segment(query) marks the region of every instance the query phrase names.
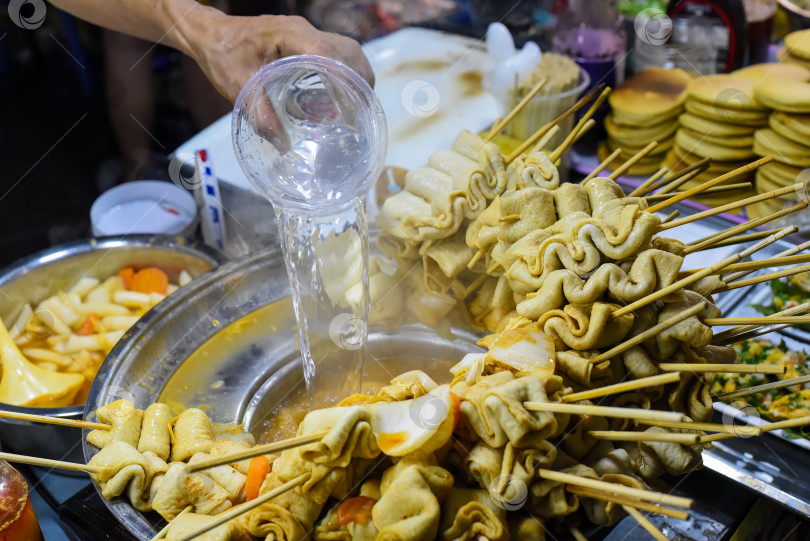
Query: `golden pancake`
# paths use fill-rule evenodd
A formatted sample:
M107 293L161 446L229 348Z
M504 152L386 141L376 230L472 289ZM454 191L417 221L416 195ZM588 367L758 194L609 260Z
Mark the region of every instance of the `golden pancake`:
M689 113L684 113L679 116L679 121L680 125L691 130L696 132L718 137L731 136L752 136L756 128L751 126L743 126L709 120Z
M618 140L645 142L664 139L673 135L678 126L678 122L674 120L653 125L632 127L615 123L612 113L605 118L605 129L611 136Z
M771 78L793 80L803 82L810 81L810 70L795 64L777 62L773 63L766 63L756 64L731 72L730 75L741 78L749 79L755 83Z
M753 135L741 136L729 136L721 137L705 133L695 131L683 126L681 129L685 131L690 135L698 140L703 141L707 143L735 148L749 148L753 146Z
M754 82L745 78L736 77L726 74L719 74L694 79L689 85L688 90L689 98L697 100L713 107L721 107L727 109L765 112L765 107L755 99L754 90Z
M736 148L709 143L702 139L689 134L685 129L679 129L675 137L676 143L691 153L699 156L722 161L745 160L754 156L754 152L751 147L743 148Z
M798 144L768 128L755 131L754 144L754 150L757 155L764 156L771 155L774 159L792 166L799 167L810 167L810 148Z
M806 29L804 30L796 31L789 34L785 37L785 47L790 53L792 55L804 60L810 61L810 29Z
M625 144L610 137L608 137L608 142L611 149L621 148L622 152L621 157L626 159L644 149L649 143L649 141L642 145L635 145ZM643 159L647 159L652 156L658 156L658 160L660 161L666 152L674 146L674 136L673 136L666 139L659 141L657 146L648 153L646 155Z
M771 115L769 119L769 127L779 134L788 139L801 145L810 144L810 140L805 136L794 131ZM808 152L810 152L810 148L808 148Z
M662 119L672 115L674 111L681 107L686 97L686 89L693 76L680 69L648 68L627 80L616 89L609 97L609 102L616 116L616 122L631 122L637 124L641 124L652 118Z
M694 115L713 121L748 126L762 126L767 124L768 113L743 110L738 110L712 106L697 100L687 100L685 104L686 111Z
M810 83L787 80L777 80L767 79L754 86L754 92L758 100L770 107L779 111L795 113L810 113Z
M764 178L774 186L772 189L781 188L795 184L803 179L802 173L805 169L795 167L779 163L774 161L762 167L758 170L758 174ZM770 167L775 164L781 167Z
M803 115L780 112L772 112L771 117L775 119L793 131L807 138L810 138L810 115Z
M806 60L790 54L788 50L784 47L780 49L776 52L777 59L781 62L786 63L794 65L798 65L806 69L810 70L810 61Z

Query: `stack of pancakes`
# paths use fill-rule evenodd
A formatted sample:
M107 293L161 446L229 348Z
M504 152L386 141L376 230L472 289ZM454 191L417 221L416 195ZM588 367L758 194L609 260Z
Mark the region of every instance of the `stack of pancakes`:
M632 166L626 173L632 175L648 175L657 171L666 152L672 148L675 142L675 133L678 128L678 116L682 113L686 96L686 90L692 78L690 74L680 69L649 68L624 82L608 97L613 111L606 119L604 124L609 138L599 149L600 160L604 160L614 149L621 148L622 152L608 167L613 170L653 141L658 141L658 147Z
M756 131L754 138L754 152L760 156L771 155L774 159L773 163L759 169L756 174L755 185L757 193L763 193L805 181L810 174L810 102L810 71L795 65L790 66L795 69L795 76L791 79L766 76L757 83L754 89L756 99L773 109L768 120L768 127ZM746 209L750 217L757 217L767 215L797 201L799 197L799 193L751 205Z
M693 80L688 89L688 97L685 104L686 112L679 117L680 127L676 134L674 147L665 160L665 165L676 172L704 158L711 159L709 169L687 182L681 189L687 189L735 169L749 162L754 156L754 133L757 128L767 125L769 110L754 98L754 83L751 79L754 74L742 70L734 74L713 75ZM721 205L754 195L753 189L699 196L700 201L711 206ZM747 179L738 177L729 180L728 183L738 183Z
M785 47L778 51L777 56L782 62L801 66L810 70L810 29L805 29L788 34L785 38Z

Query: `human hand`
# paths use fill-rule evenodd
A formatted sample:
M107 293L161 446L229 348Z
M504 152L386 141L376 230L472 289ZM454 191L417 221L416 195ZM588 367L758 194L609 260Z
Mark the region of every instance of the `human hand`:
M225 97L234 102L245 83L259 68L276 59L290 55L311 54L327 57L340 61L354 70L373 86L374 74L359 44L354 40L340 35L319 31L303 18L295 16L281 16L267 15L252 17L234 17L211 9L206 11L206 22L189 25L183 32L189 46L187 51L197 62L208 78Z

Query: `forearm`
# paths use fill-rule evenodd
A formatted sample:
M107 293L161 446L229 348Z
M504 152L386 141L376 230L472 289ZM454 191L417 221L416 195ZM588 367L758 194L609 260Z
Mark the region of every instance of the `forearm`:
M195 58L200 34L204 33L213 25L216 18L223 15L215 9L203 6L194 0L49 0L53 5L82 19L106 28L172 47Z

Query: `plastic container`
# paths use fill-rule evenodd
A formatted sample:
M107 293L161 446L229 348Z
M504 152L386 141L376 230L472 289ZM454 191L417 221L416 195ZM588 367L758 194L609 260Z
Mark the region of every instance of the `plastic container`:
M251 77L237 98L232 121L232 135L237 158L249 181L274 205L297 320L305 380L311 395L327 386L338 396L359 392L366 352L369 305L368 284L368 227L366 219L366 199L372 184L379 177L387 150L387 125L379 100L365 80L341 62L317 56L303 55L288 57L268 64ZM321 370L316 370L316 360L327 359L331 366L348 377L340 382L320 381Z
M169 182L148 180L125 183L108 190L98 197L91 207L90 214L93 236L106 236L130 234L160 234L189 236L193 233L197 218L197 208L194 198L188 191Z
M0 461L0 541L42 541L42 534L29 497L29 488L23 476L5 461Z
M645 39L643 33L636 34L632 68L634 73L639 73L649 67L680 68L697 76L714 74L717 69L717 49L712 38L712 28L704 18L681 17L673 21L672 32L667 41L663 43L659 43L653 40Z

